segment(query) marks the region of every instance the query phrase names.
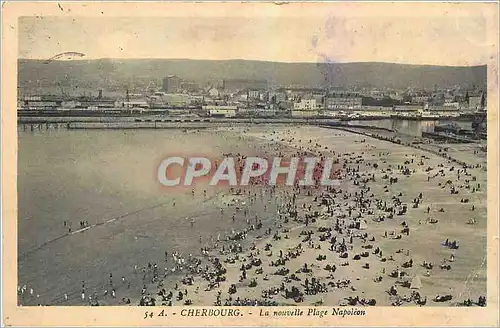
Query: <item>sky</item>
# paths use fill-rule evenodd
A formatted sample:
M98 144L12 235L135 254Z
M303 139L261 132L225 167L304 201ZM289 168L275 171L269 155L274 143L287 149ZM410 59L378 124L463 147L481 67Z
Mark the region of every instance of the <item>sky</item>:
M486 18L480 11L466 15L419 15L412 17L407 15L391 16L344 15L333 10L311 16L271 16L236 17L236 13L219 17L98 17L44 16L19 18L19 42L18 53L20 58L46 59L63 52L80 52L85 54L84 59L109 58L170 58L223 60L228 59L243 59L288 62L366 62L371 61L416 64L457 65L479 65L490 61L492 43L488 41Z

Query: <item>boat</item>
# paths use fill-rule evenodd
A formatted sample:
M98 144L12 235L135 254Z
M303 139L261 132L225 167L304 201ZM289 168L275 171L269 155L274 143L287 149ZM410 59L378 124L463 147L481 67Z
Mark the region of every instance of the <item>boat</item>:
M420 117L426 119L439 119L440 117L440 115L436 113L428 112L421 112L421 113Z
M441 132L450 133L458 135L464 135L466 130L459 127L457 124L453 123L450 123L446 124L439 124L434 127L434 132Z
M471 125L472 129L476 131L482 132L486 132L487 130L487 117L486 112L479 112L475 114L474 119Z

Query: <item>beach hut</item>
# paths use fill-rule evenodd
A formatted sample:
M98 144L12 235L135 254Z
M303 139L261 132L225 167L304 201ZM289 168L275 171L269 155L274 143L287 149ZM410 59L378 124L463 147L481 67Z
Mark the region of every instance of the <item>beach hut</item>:
M419 276L415 276L411 282L410 289L420 289L422 287L422 283L420 278Z
M358 229L361 230L366 230L367 228L367 224L366 220L361 220L356 224Z

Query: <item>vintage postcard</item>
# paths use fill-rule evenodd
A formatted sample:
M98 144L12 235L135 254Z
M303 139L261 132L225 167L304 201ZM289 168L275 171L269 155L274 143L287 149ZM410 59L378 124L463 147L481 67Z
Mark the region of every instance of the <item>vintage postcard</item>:
M2 316L5 326L498 326L498 3L380 3L324 2L257 3L64 2L2 3Z

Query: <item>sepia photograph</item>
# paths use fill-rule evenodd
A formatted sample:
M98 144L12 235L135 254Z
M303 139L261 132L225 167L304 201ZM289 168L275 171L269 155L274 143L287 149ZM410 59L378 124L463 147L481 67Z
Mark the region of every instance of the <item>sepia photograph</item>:
M152 307L139 310L136 319L159 317L221 317L237 325L235 317L260 317L279 325L295 318L364 317L379 308L490 308L498 306L498 272L498 240L492 241L498 229L498 60L497 3L419 4L383 4L371 14L368 4L341 3L179 4L164 4L172 11L155 13L154 3L134 7L123 4L76 4L52 2L32 11L19 11L10 28L17 47L10 49L13 101L2 105L2 116L10 115L12 156L7 159L13 167L14 186L12 211L3 212L3 234L13 231L12 260L16 295L11 295L16 309L35 308ZM107 10L106 6L123 6L123 14Z

